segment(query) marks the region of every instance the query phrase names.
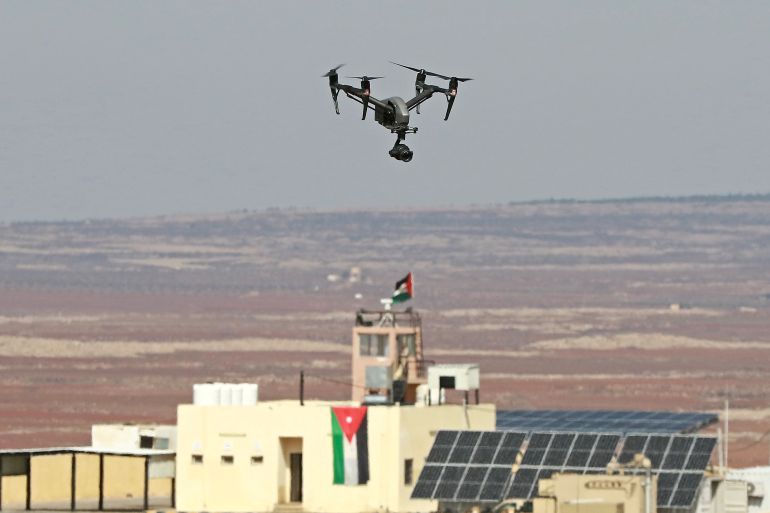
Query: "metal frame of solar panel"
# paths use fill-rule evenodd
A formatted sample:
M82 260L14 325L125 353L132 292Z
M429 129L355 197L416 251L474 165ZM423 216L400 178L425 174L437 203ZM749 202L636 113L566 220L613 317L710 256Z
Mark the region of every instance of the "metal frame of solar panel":
M718 421L718 416L708 413L686 412L625 411L603 410L512 410L497 412L497 430L527 431L592 432L604 432L685 433L694 432L705 426Z
M616 454L621 464L630 462L636 453L642 452L651 460L653 473L659 476L658 487L658 508L689 508L696 496L716 442L716 438L690 435L635 433L622 437L620 433L544 432L531 433L492 431L439 431L412 494L412 498L436 499L445 502L466 502L470 503L499 502L504 498L529 500L537 495L537 482L557 472L567 472L589 474L604 474L608 464ZM528 442L516 473L512 475L512 467L525 440ZM630 470L631 474L642 471Z

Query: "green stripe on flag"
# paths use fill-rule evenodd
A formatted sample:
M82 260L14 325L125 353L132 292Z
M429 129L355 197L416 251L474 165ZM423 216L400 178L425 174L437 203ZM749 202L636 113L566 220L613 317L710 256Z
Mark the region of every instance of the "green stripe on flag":
M333 457L333 467L334 471L333 484L345 484L345 472L344 449L344 435L337 418L333 410L330 410L331 415L332 427Z
M411 297L408 293L409 292L404 292L402 293L394 294L391 300L395 303L399 303L404 302L412 298Z

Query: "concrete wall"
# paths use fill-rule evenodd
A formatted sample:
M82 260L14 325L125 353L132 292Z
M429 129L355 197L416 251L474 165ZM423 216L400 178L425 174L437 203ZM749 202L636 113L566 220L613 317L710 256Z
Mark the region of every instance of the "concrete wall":
M97 509L99 502L99 456L96 454L76 454L76 509Z
M295 401L264 402L252 407L201 406L181 405L178 410L178 428L176 508L186 512L234 512L273 511L277 506L288 502L288 444L301 443L303 458L303 510L318 512L355 513L373 511L433 511L437 507L434 501L411 501L409 496L432 443L438 429L472 429L489 430L495 428L495 409L491 404L465 409L459 404L430 407L396 406L369 407L368 412L370 479L368 484L355 486L333 485L333 459L331 433L331 407L344 405L319 402L307 403L302 407ZM404 459L413 459L413 484L404 484Z
M2 476L2 502L1 506L3 510L21 510L26 508L27 484L27 479L26 475L16 475L12 476Z
M164 425L106 424L93 425L91 430L92 446L96 448L115 451L132 451L140 448L140 441L142 436L152 437L154 441L153 447L145 447L155 449L174 450L176 446L176 426Z
M30 492L29 503L32 510L69 510L72 505L73 467L74 461L75 508L79 510L98 510L100 495L100 482L102 483L103 505L104 509L144 509L145 475L145 456L104 455L85 453L64 452L55 454L3 455L2 498L0 510L26 510L28 487ZM149 506L166 507L172 505L174 484L172 456L155 456L160 460L154 475L150 475L147 484ZM29 457L29 488L27 484L27 457ZM103 468L99 467L102 460Z
M144 468L145 462L144 458L105 455L103 459L104 469L104 481L103 485L104 505L106 509L113 508L142 507L144 500Z
M35 509L69 509L71 504L72 480L72 461L74 456L70 454L57 454L53 455L44 455L32 456L30 460L31 475L30 498L30 508Z
M171 499L173 492L174 478L151 478L149 481L149 499L150 505L171 505Z

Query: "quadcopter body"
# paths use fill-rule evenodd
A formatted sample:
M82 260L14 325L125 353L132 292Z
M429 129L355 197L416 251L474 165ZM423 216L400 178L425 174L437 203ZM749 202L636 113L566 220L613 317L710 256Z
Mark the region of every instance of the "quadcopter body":
M397 135L397 139L389 154L393 158L405 162L411 161L413 157L413 152L404 142L407 133L416 133L418 128L409 126L410 116L410 111L415 110L419 115L419 106L437 93L445 95L447 102L447 108L444 120L448 120L451 111L456 97L459 83L470 80L470 78L449 77L436 73L396 63L392 63L411 70L417 73L415 84L415 96L409 100L405 100L400 97L393 97L381 100L371 95L371 81L382 77L370 77L366 76L348 77L360 80L360 88L340 83L337 71L342 65L337 66L323 76L329 78L329 85L336 113L339 114L338 96L340 91L344 92L346 96L363 105L362 120L365 120L369 109L374 110L374 118L376 122ZM426 83L427 76L437 77L449 81L449 86L446 88Z

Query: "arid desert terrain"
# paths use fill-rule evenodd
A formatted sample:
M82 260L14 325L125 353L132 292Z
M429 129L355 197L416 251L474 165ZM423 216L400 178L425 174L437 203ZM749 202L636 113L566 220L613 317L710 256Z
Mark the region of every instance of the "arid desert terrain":
M408 270L416 274L416 296L410 304L422 314L427 358L440 362L479 362L482 370L482 400L496 402L499 408L591 408L719 411L729 398L731 464L766 464L770 456L770 287L770 197L718 197L592 202L557 202L403 211L316 211L284 210L121 220L0 224L0 445L5 448L89 443L89 425L104 422L175 422L176 404L190 401L192 383L216 380L258 382L261 399L296 397L301 368L307 373L307 394L313 398L348 399L351 329L357 307L376 308ZM350 269L360 267L361 279L350 281Z

